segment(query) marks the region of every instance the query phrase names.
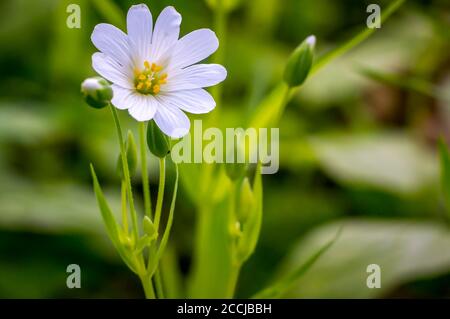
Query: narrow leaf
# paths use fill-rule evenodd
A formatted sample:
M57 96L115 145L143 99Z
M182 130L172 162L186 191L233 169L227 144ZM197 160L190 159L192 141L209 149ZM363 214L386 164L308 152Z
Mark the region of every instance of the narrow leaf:
M334 237L306 260L297 270L278 282L256 294L253 298L262 299L271 299L278 298L281 296L291 288L299 278L303 276L316 262L323 254L329 250L331 246L335 243L341 234L342 228L340 228Z
M130 252L126 250L121 242L120 238L121 234L118 226L114 216L106 200L102 191L95 172L93 165L91 163L90 167L93 180L93 184L94 190L103 220L106 226L107 231L108 235L119 254L124 261L130 269L134 272L136 272L136 269L130 255Z

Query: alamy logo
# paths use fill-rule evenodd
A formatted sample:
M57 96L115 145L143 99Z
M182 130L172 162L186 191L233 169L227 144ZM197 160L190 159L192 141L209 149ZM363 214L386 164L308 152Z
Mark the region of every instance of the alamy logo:
M222 129L213 127L203 130L201 120L195 120L193 124L192 136L190 132L172 147L171 156L174 163L230 163L242 163L255 164L259 162L262 164L261 171L262 174L275 174L279 168L279 128L249 128L245 129L241 128L225 128L225 135Z
M70 274L67 278L66 280L66 284L69 289L77 288L81 288L81 269L79 265L75 264L71 264L67 266L66 272Z
M366 284L369 289L380 288L381 288L381 269L379 265L377 264L371 264L367 266L366 272L369 273L368 278L367 276Z
M367 27L371 29L377 28L381 28L381 9L379 5L375 4L371 4L367 6L367 10L366 11L367 13L371 13L368 17L366 23L367 23Z
M77 29L81 28L81 10L79 5L77 4L69 4L66 9L66 12L69 14L66 20L66 24L69 29L72 29L76 28Z

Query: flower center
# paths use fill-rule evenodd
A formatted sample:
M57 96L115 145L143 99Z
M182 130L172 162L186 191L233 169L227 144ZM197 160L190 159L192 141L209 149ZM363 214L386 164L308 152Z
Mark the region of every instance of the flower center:
M144 61L144 68L142 71L137 69L135 71L135 78L134 82L136 90L140 93L146 95L150 94L155 95L159 93L161 89L161 85L166 84L168 75L165 73L161 74L162 67L154 63L150 64L148 61Z

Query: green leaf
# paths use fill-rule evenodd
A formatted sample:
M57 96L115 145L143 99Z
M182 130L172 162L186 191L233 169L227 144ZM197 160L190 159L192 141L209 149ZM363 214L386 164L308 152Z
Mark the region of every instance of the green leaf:
M308 258L342 227L344 231L339 239L327 253L321 257L309 271L307 275L300 278L289 292L282 297L291 298L372 298L385 296L400 286L419 279L428 278L448 273L450 266L450 234L447 227L440 223L421 221L361 219L357 220L353 219L336 223L318 228L296 245L284 264L279 270L281 274L294 269L300 263ZM367 279L370 274L366 270L370 264L380 265L381 271L381 289L368 289L367 284Z
M319 258L329 250L332 245L336 242L339 237L341 233L341 229L339 229L334 237L321 247L315 252L303 263L293 272L287 276L283 279L277 282L271 286L256 294L254 298L263 299L269 299L278 298L290 289L296 282L300 278L310 269L312 268Z
M412 194L423 190L436 182L438 170L433 154L410 137L401 133L383 133L385 134L347 135L311 138L310 142L320 166L328 175L340 182L354 186L365 186L385 190L399 194Z
M243 0L206 0L206 2L211 9L216 10L222 9L226 12L229 12L235 9L239 6L242 1Z
M448 97L436 87L432 84L420 78L408 76L408 77L399 75L392 73L382 72L369 68L360 68L360 73L378 82L389 85L416 92L435 99L444 101L447 100L448 102Z
M440 138L439 144L440 158L441 180L442 190L446 207L448 218L450 218L450 156L449 152L448 147L444 140Z
M253 185L253 195L255 199L256 204L254 208L254 211L249 214L247 221L243 224L242 236L239 241L238 248L238 259L241 264L247 260L253 253L256 247L258 241L261 228L263 209L263 191L261 171L261 164L259 163L256 170L255 177Z
M101 213L110 239L124 261L127 265L133 272L137 273L136 268L132 259L130 251L125 249L125 248L121 241L121 236L123 236L118 226L114 216L104 196L98 181L93 165L91 163L90 167L93 180L94 190Z
M92 0L91 3L95 8L109 23L114 25L123 30L125 27L125 18L124 14L118 5L114 1L110 0Z
M198 218L199 218L195 244L193 266L188 293L190 298L225 298L230 297L229 286L232 281L235 268L233 263L232 238L229 232L231 204L231 187L230 183L221 182L211 187L210 197L206 203L199 207ZM221 175L227 178L222 169Z
M248 127L257 128L275 127L284 110L285 105L284 102L285 97L289 89L286 84L280 84L270 92L270 94L256 107L254 112L251 117Z

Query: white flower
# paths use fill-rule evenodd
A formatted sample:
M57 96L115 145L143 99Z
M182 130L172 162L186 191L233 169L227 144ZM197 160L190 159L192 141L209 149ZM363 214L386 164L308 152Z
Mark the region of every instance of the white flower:
M147 121L153 119L164 133L175 138L181 137L189 133L190 121L183 111L198 114L210 112L217 105L211 95L203 88L215 85L223 81L227 75L225 68L217 64L195 64L205 59L217 50L219 44L215 33L207 28L194 31L179 39L181 16L173 7L166 7L157 18L154 29L151 12L145 4L131 6L127 15L127 34L110 24L99 24L95 27L91 37L93 43L99 51L92 56L93 69L112 83L113 95L112 104L119 109L127 109L132 117L139 121Z

